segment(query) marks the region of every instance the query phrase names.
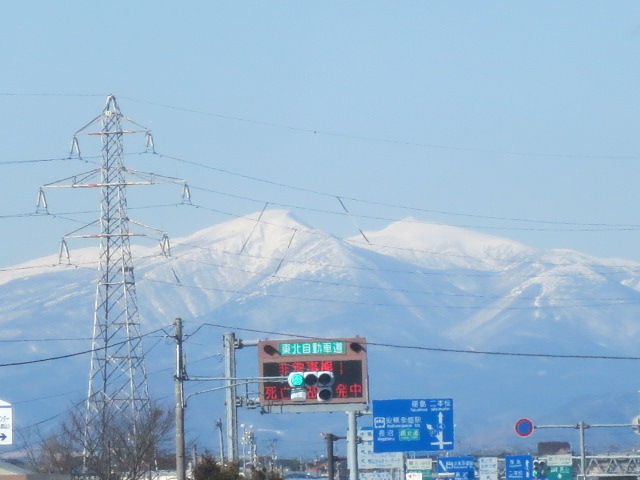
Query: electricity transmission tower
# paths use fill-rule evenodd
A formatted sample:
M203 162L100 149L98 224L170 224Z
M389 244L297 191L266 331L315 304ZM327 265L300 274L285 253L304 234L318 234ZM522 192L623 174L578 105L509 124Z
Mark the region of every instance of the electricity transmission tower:
M105 431L109 425L126 426L131 443L135 449L137 427L149 412L150 404L130 241L131 237L145 235L130 233L127 209L126 190L128 186L164 183L179 183L183 185L183 201L190 201L189 191L185 181L126 168L123 161L123 138L125 134L142 133L146 136L147 149L153 149L153 139L149 130L122 115L114 96L110 95L101 114L75 133L70 152L81 156L77 135L85 134L99 136L102 141L100 168L42 186L39 193L38 210L49 213L43 188L100 188L101 196L99 220L77 230L65 238L99 238L99 264L95 303L89 383L84 422L84 452L85 468L95 463L95 459L110 459L113 447ZM77 233L86 227L99 224L99 234L82 235ZM160 242L164 254L169 255L168 237L164 233ZM60 253L61 262L64 253L70 254L63 237ZM95 124L100 125L100 131L90 131ZM131 124L133 128L125 129L123 123ZM129 177L137 177L134 182Z

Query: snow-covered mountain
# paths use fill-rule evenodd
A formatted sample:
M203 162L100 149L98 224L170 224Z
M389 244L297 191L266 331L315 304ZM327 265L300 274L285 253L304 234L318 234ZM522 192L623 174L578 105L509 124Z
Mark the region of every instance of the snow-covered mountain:
M620 357L639 357L640 325L637 318L640 295L640 264L626 260L596 258L569 250L537 250L517 242L464 229L406 219L376 231L342 240L300 222L284 211L274 210L220 224L172 241L171 256L165 257L157 247L134 247L135 275L143 331L170 330L175 317L182 317L188 337L185 347L190 375L220 375L221 335L228 330L245 339L276 338L278 333L322 337L366 336L368 342L371 398L454 398L457 441L460 448L520 446L547 439L564 439L577 443L577 432L549 429L526 440L514 436L513 425L518 418L531 417L536 424L627 423L638 413L639 361ZM3 347L0 398L14 404L17 430L39 423L42 430L55 426L55 417L86 394L90 356L79 353L90 349L98 248L72 250L70 264L58 264L58 256L37 259L0 272L0 328ZM145 338L150 385L154 397L171 404L173 344L161 331ZM203 446L217 452L213 424L224 413L220 392L191 398L186 414L191 436ZM263 415L243 410L242 417L266 430L289 430L287 438L294 446L299 433L289 415ZM592 442L633 443L639 436L617 430L587 436ZM248 375L256 374L256 352L248 348L238 352L239 369ZM327 413L304 423L323 423L338 431L344 427L344 417ZM212 387L202 384L188 386L192 394ZM67 355L72 356L43 362L37 360Z

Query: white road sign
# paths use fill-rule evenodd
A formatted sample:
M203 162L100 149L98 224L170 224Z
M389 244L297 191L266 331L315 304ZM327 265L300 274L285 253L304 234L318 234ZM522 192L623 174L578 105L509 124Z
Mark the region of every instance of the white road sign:
M479 472L480 480L498 480L498 461L497 457L479 457Z
M426 471L433 470L433 462L431 458L407 458L405 462L406 470L411 471Z
M12 409L11 405L7 402L0 400L0 445L12 445Z
M401 470L403 467L403 454L399 452L373 453L373 429L364 427L358 430L358 435L360 438L357 448L357 453L358 467L360 470L375 469L396 469Z
M573 462L572 455L568 454L564 455L547 455L547 466L572 466Z

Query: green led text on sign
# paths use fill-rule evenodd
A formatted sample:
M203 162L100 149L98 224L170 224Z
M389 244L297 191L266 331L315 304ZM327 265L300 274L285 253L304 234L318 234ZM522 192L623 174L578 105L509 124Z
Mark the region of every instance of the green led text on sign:
M283 343L279 344L279 353L282 355L311 355L334 354L346 354L346 342L342 341L321 341L315 342L305 342Z

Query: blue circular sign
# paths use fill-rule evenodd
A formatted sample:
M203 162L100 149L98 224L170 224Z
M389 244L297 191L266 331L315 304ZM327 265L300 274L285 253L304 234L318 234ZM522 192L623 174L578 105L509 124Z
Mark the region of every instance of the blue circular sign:
M534 429L534 425L532 421L526 418L522 418L517 421L515 425L515 430L518 435L522 437L528 436L532 434Z

